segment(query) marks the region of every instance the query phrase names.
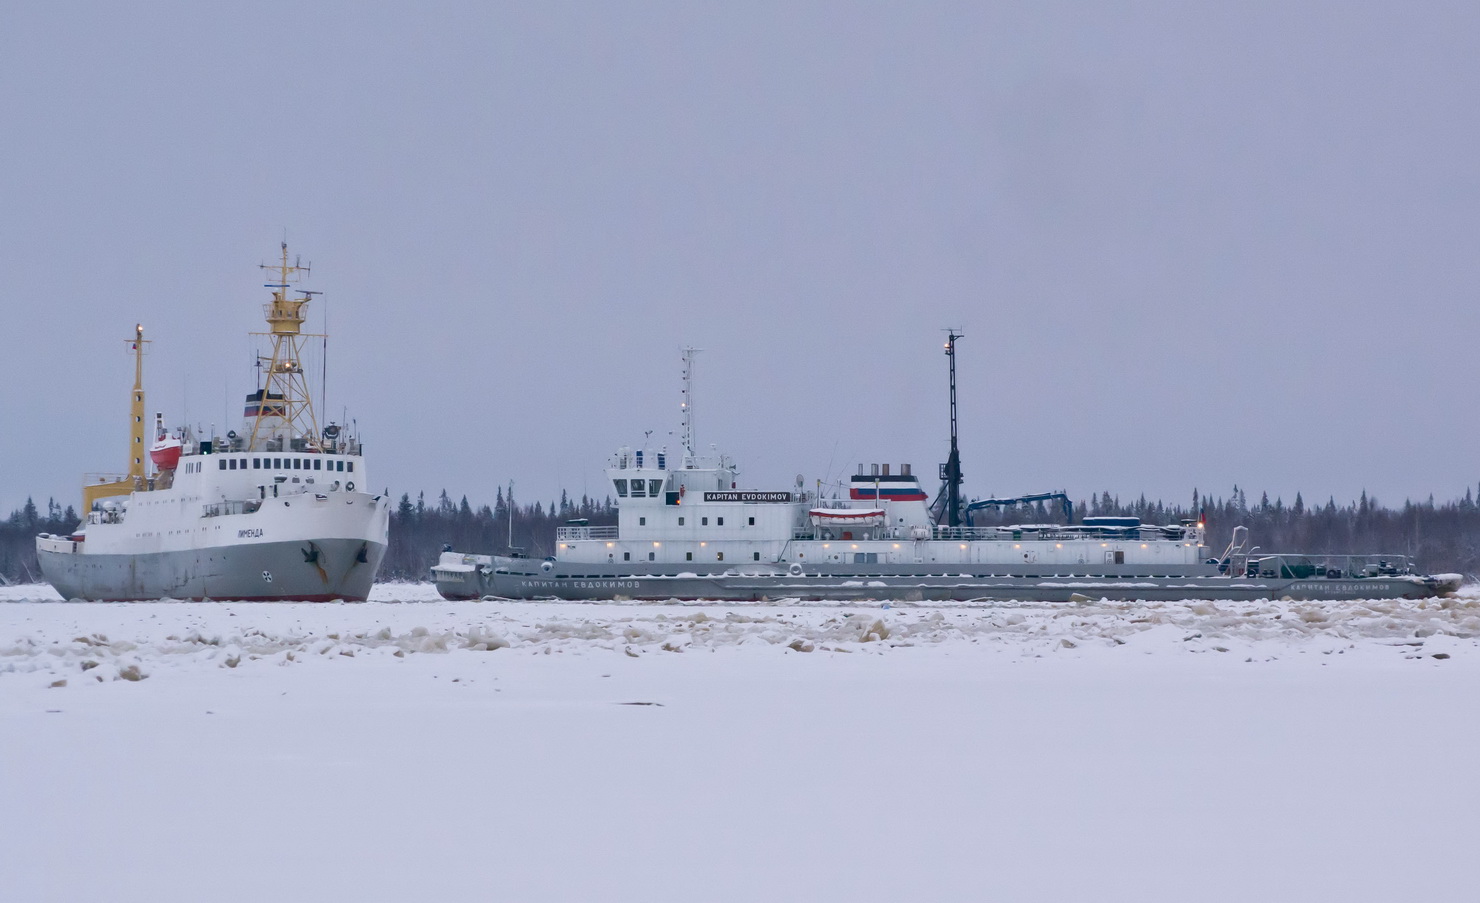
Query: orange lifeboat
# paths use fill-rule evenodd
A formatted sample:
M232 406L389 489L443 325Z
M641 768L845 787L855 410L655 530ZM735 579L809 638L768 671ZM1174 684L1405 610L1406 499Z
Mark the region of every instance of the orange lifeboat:
M182 450L182 444L178 438L161 437L151 446L149 454L152 462L159 471L172 471L177 468Z
M171 438L163 422L163 417L162 413L156 413L156 422L155 426L156 440L150 448L150 458L158 471L172 471L176 469L182 452L182 444L179 438Z

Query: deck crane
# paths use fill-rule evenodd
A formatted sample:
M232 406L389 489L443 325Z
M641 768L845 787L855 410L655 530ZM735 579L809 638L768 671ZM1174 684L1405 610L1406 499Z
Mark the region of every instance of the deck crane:
M1034 494L1011 498L994 498L975 500L967 504L964 509L968 526L972 525L972 512L989 508L1003 508L1046 501L1058 501L1066 522L1073 524L1073 504L1065 492L1054 492Z

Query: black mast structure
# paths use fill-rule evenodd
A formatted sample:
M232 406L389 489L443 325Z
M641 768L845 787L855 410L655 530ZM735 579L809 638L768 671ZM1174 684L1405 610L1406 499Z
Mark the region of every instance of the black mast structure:
M948 336L945 346L945 353L949 361L950 441L948 461L940 466L940 478L943 483L942 489L934 504L936 524L959 528L961 524L960 490L963 480L961 470L957 434L957 402L955 348L956 341L965 335L952 328L947 330Z

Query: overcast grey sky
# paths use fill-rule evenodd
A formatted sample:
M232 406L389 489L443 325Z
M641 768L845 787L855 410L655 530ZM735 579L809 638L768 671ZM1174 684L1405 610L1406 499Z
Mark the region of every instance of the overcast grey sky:
M376 487L492 500L495 485L514 478L520 499L606 491L601 468L612 449L678 428L680 346L699 346L697 436L737 457L749 486L778 488L871 461L908 461L932 476L948 442L941 326L964 326L959 362L964 472L971 495L1063 489L1182 499L1239 486L1292 497L1455 498L1480 479L1473 368L1480 214L1480 4L1427 2L1036 3L165 4L11 2L0 7L0 236L7 324L0 513L33 496L77 504L81 473L124 467L131 368L122 343L137 319L154 338L146 382L151 412L234 426L252 379L249 330L260 328L263 263L283 236L309 261L332 327L327 408L358 419Z

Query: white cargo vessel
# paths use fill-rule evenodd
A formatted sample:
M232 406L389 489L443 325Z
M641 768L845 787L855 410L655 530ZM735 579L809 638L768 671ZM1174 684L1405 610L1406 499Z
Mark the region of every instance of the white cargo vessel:
M302 361L306 308L313 294L292 287L308 268L290 263L285 242L280 263L270 266L272 298L265 306L267 351L259 355L260 386L247 396L242 427L222 435L203 435L188 426L168 431L157 414L147 450L142 358L146 341L139 325L131 342L135 365L128 474L90 478L84 485L84 520L70 536L41 535L37 540L37 555L44 576L64 597L105 601L162 599L271 600L365 600L387 547L389 499L370 491L361 441L347 426L319 421Z
M951 448L934 505L910 465L862 464L843 486L807 491L800 475L793 486L773 492L740 489L736 465L724 455L700 456L693 451L691 386L692 352L686 353L683 446L677 455L625 447L617 452L606 471L619 511L614 527L572 523L557 530L554 556L543 559L445 551L432 572L445 598L678 599L755 600L773 599L1016 600L1302 599L1420 598L1454 591L1460 575L1419 576L1402 555L1322 556L1254 552L1241 526L1223 550L1209 548L1204 523L1146 525L1133 518L1085 518L1078 524L971 525L972 512L1021 499L962 502L955 422L955 332L945 346L951 361ZM1062 492L1028 498L1058 499L1072 515Z

